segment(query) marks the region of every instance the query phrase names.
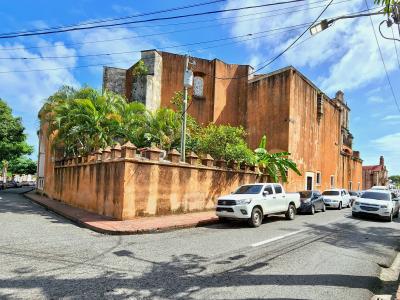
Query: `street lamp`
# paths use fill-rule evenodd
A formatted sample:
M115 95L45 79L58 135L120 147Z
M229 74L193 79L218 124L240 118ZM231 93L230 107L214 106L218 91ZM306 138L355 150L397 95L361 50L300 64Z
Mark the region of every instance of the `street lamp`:
M328 28L333 22L329 23L327 19L323 20L319 23L314 25L310 28L310 31L311 35L315 35L320 32Z
M382 15L386 13L382 11L378 11L380 12L369 13L361 14L350 15L337 17L329 20L325 19L318 23L314 25L310 28L310 31L311 35L315 35L324 30L328 28L336 21L342 19L347 19L360 17L367 16L378 15Z

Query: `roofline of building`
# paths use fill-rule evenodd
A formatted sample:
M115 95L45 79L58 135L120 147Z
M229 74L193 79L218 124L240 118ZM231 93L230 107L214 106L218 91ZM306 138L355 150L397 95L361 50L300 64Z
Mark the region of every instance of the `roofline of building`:
M324 95L328 100L332 101L332 98L331 98L319 88L308 78L301 72L298 69L291 65L285 67L271 72L266 74L261 74L256 78L249 80L249 82L254 82L282 73L286 72L291 70L298 73L300 77L304 80L316 90L320 93Z
M291 70L295 72L319 93L323 95L328 100L333 103L334 98L329 97L325 92L324 92L315 84L307 77L300 71L298 69L291 65L279 69L265 74L260 74L256 77L250 80L249 79L249 83L255 82L275 75L286 72ZM350 112L351 110L345 102L342 102L342 105L348 109Z

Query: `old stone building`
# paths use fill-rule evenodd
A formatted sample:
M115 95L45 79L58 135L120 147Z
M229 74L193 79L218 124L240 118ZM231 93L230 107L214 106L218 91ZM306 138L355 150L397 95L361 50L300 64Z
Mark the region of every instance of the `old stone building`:
M269 74L252 75L253 68L248 65L227 64L217 59L211 60L191 58L194 63L191 67L194 73L194 87L189 91L193 101L188 112L200 122L206 124L212 122L219 124L242 125L247 129L249 146L255 149L264 133L268 139L268 150L272 152L277 151L288 151L298 166L302 176L289 171L289 182L286 187L290 191L309 189L322 190L333 187L341 187L353 190L360 190L362 186L362 163L359 152L352 149L352 136L349 129L349 108L346 103L343 92L338 91L334 98L330 98L294 67L287 67ZM103 77L103 88L125 95L128 101L141 101L151 110L161 107L172 107L171 100L175 93L182 90L185 56L154 50L142 51L141 59L147 67L147 73L143 75L134 73L136 64L128 69L105 67Z
M369 189L374 186L384 186L388 185L389 181L388 177L388 173L387 169L385 165L384 158L383 156L380 156L380 160L378 165L363 166L362 170L363 172L363 188L364 190Z

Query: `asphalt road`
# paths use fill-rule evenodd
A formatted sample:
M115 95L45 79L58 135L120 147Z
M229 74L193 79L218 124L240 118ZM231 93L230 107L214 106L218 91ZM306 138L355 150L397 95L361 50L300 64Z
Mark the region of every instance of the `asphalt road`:
M380 293L383 285L379 278L381 267L391 266L400 242L400 223L398 219L391 223L378 221L353 219L349 209L299 216L293 221L287 221L282 217L269 217L260 228L248 228L245 223L229 223L162 233L130 236L107 236L79 227L31 202L20 195L21 189L0 193L0 299L54 299L58 298L79 299L116 299L135 298L163 299L167 298L200 299L368 299L375 293Z

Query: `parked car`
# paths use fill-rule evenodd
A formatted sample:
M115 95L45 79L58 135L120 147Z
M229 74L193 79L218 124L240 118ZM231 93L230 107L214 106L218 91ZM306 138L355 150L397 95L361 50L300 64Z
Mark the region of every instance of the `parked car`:
M328 207L336 208L340 210L344 207L348 207L349 208L351 204L350 201L350 196L346 190L342 189L331 189L323 192L322 194L325 205Z
M22 186L23 185L19 182L15 181L11 180L13 181L7 181L5 184L5 188L21 188Z
M259 183L257 184L249 184L240 186L236 191L231 194L219 198L216 209L216 214L221 220L228 219L238 219L247 220L252 227L257 227L261 225L264 216L271 214L279 214L284 213L287 219L292 220L295 218L296 211L300 206L300 197L299 193L286 193L282 185L274 183Z
M389 189L389 187L385 186L375 186L371 187L371 190L384 190L388 191Z
M393 217L399 217L399 198L397 198L395 194L387 190L382 190L370 189L363 194L355 203L352 210L352 214L354 217L363 216L375 216L380 217L390 222L392 221Z
M361 195L361 193L356 191L349 191L350 199L350 204L352 207L354 203Z
M298 211L302 213L310 213L314 215L317 210L325 212L326 211L326 207L321 194L319 191L301 191L300 193L299 191L301 204Z

